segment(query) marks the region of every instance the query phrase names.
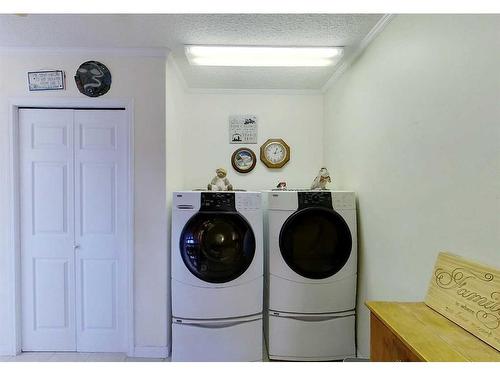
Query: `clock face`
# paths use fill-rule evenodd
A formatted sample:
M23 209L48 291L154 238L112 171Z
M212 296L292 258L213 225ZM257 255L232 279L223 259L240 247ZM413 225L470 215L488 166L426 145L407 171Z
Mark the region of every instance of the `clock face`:
M287 152L285 148L282 144L275 142L268 144L264 151L266 159L273 164L278 164L284 160L286 158Z
M260 151L260 157L263 163L269 168L282 168L290 159L290 147L281 139L276 138L274 139L269 139L261 146Z

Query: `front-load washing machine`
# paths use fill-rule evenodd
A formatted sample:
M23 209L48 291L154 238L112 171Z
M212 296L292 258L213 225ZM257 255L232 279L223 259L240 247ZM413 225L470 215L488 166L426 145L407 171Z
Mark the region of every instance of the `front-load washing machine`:
M267 196L268 213L267 236L268 270L266 274L266 294L268 313L266 324L266 334L270 359L295 360L336 360L355 355L355 317L357 266L357 240L355 196L353 192L339 191L268 191Z
M171 273L172 303L172 361L262 361L263 262L261 192L216 192L184 191L173 193Z

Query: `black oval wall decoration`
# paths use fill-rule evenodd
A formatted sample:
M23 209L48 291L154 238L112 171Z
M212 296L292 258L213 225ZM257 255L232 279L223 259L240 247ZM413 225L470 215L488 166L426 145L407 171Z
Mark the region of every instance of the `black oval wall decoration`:
M80 92L89 97L98 97L104 95L109 91L111 84L111 74L108 68L103 64L97 61L87 61L82 63L78 69L75 76L75 82Z

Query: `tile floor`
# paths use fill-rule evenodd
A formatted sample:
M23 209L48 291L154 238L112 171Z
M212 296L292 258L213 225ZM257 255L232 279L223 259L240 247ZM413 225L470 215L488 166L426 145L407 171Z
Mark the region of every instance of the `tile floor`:
M163 359L153 358L148 358L128 357L123 353L86 353L64 352L23 352L19 355L15 356L0 356L0 362L155 362L170 361L170 358Z
M149 358L127 357L125 353L87 353L65 352L23 352L16 356L0 356L0 362L171 362L171 357L163 359L159 358ZM263 347L263 361L268 362L267 348L264 342Z

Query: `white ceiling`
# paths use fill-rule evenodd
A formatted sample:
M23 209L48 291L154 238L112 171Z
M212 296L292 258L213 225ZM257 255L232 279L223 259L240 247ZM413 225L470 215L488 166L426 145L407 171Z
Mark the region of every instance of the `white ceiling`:
M319 89L328 81L336 67L321 67L307 68L301 67L279 68L245 67L212 67L190 66L184 54L183 44L261 45L282 46L345 46L343 61L348 58L383 15L357 14L197 14L183 14L169 15L165 14L139 15L128 14L114 15L47 15L37 14L23 17L12 15L0 15L0 47L64 47L165 48L169 48L189 88L260 89Z

